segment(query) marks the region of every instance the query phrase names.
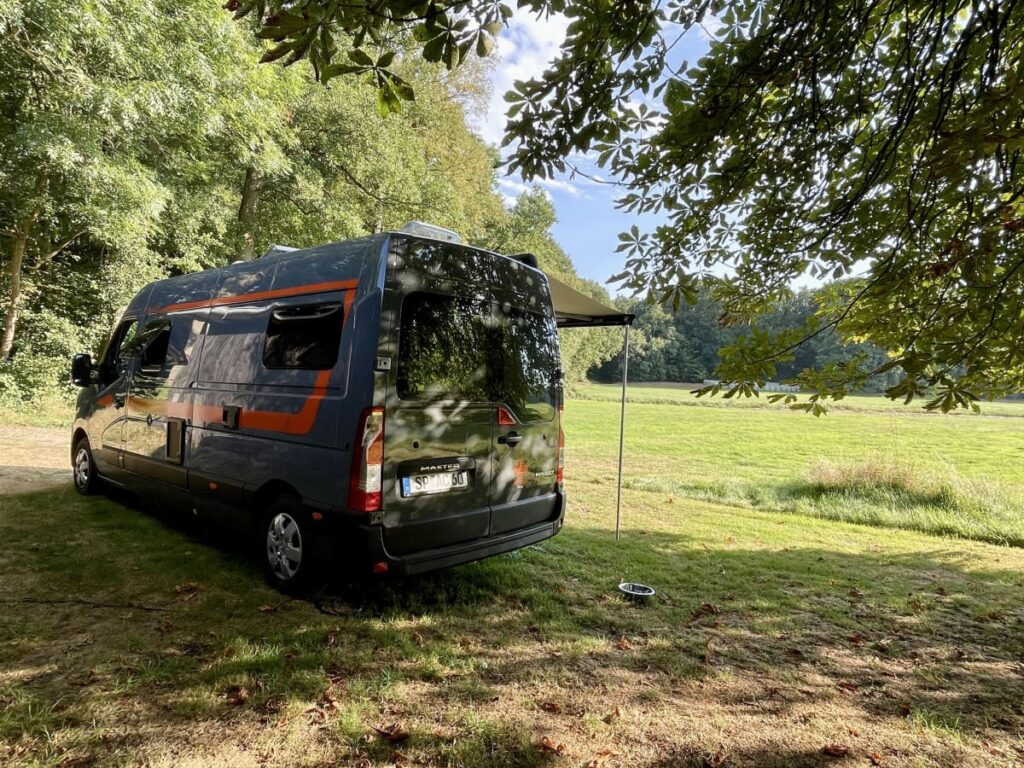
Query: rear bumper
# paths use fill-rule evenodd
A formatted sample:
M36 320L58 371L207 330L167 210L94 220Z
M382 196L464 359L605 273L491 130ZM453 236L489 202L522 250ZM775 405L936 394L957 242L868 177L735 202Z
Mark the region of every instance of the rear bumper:
M470 562L518 549L551 538L560 531L564 521L565 503L565 494L559 494L558 511L554 519L523 528L453 545L397 556L388 552L384 539L384 528L379 525L362 525L357 527L360 544L358 558L363 562L365 569L371 570L375 564L387 563L387 575L395 576L414 575Z

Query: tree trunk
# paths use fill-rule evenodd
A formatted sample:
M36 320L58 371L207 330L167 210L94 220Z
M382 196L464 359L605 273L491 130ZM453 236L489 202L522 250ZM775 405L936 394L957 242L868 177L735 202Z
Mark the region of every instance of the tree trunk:
M8 268L9 291L6 303L2 333L0 337L0 363L6 362L9 357L13 347L14 339L20 308L22 271L28 238L34 221L34 216L24 220L18 228L14 237Z
M237 217L240 224L240 240L238 249L236 253L236 259L243 260L252 260L254 253L255 237L254 232L264 177L260 170L251 165L247 168L243 186L241 202Z

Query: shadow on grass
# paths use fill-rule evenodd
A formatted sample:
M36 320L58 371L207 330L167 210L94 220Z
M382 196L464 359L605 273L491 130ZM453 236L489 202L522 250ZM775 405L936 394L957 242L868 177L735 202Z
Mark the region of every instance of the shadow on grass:
M604 698L662 712L669 722L673 706L701 706L690 684L713 687L718 708L779 718L820 705L840 706L899 731L908 723L955 738L1016 739L1024 726L1022 573L978 568L951 543L945 550L893 553L878 545L855 553L808 547L707 546L684 535L631 531L619 546L603 531L570 527L543 546L415 579L358 585L339 580L312 599L287 601L264 585L236 537L203 533L169 515L138 514L146 505L53 492L5 498L0 533L9 546L0 556L10 598L69 598L124 606L109 610L86 604L6 603L0 629L0 740L33 756L58 732L63 742L103 756L183 739L192 725L217 723L224 740L240 728L258 732L284 720L313 726L335 756L386 764L397 750L421 760L461 766L537 765L550 759L537 748L539 690L562 691L564 715L600 720ZM774 751L737 750L728 765L818 765L822 755L790 748L784 729L772 736ZM704 753L669 725L658 756L623 764L700 765ZM646 608L624 603L613 592L623 575L653 584L660 595ZM129 713L141 737L112 737L113 724ZM373 729L403 720L408 737L393 742ZM165 612L147 613L131 606L144 604Z

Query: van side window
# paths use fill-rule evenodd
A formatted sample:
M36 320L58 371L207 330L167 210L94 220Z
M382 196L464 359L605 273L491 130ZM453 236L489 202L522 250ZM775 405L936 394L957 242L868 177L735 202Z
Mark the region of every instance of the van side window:
M406 400L450 399L489 403L487 359L490 345L490 304L477 299L414 292L405 298L401 312L397 388L399 397Z
M333 368L338 357L343 321L343 313L341 303L322 304L282 307L272 310L268 324L262 362L268 368L325 370Z
M145 326L135 337L126 349L126 353L139 358L139 369L141 373L148 375L160 375L163 371L167 360L169 344L171 335L171 321L166 318L158 318Z

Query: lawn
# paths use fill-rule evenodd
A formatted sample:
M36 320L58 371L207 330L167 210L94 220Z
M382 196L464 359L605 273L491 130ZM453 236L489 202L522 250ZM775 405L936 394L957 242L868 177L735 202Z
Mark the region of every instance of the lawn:
M615 404L574 400L567 405L569 517L563 533L541 546L411 581L357 587L334 584L312 600L287 600L263 585L255 566L227 541L126 498L81 499L68 486L0 497L0 568L5 577L0 618L0 761L1 765L302 766L898 766L1019 765L1024 758L1024 549L893 528L880 518L870 527L826 518L827 493L803 510L776 508L775 485L797 491L822 456L839 468L897 458L920 469L1014 492L1024 483L1014 445L1024 419L837 411L822 419L770 410L631 404L623 537L614 541ZM613 591L620 577L645 581L660 592L646 608L623 603ZM701 483L763 489L765 501L702 490ZM1009 541L1016 536L1009 518L989 525ZM928 500L895 496L908 510Z

